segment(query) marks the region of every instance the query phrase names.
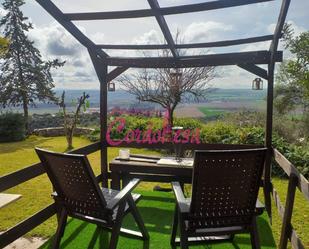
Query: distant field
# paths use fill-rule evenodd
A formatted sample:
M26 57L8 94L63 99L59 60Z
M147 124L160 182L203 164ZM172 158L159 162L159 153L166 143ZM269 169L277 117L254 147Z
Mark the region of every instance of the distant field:
M243 110L251 110L262 111L266 110L266 102L263 100L253 99L252 101L239 99L241 100L219 101L221 100L206 102L208 103L188 104L181 105L175 110L176 117L183 118L181 117L194 118L199 118L209 120L213 120L217 118L226 113L235 112Z
M206 100L197 106L205 106L218 109L235 109L248 108L253 109L265 106L266 90L260 91L254 91L250 89L221 89L217 88L211 90L205 97ZM108 93L108 108L112 108L116 106L122 108L160 108L160 106L156 104L152 104L148 102L143 102L139 103L134 96L123 90L116 90L118 91ZM79 90L67 89L66 94L67 107L72 109L72 100L80 96L84 91L90 95L90 107L95 108L99 107L100 97L99 90L82 90L84 89ZM40 103L36 103L36 108L30 108L29 111L31 114L35 113L39 114L46 113L55 113L59 112L59 108L56 104ZM10 111L10 110L22 112L22 108L18 107L12 109L8 108L4 109L0 107L0 111ZM55 90L56 96L61 96L62 90L60 89ZM195 107L197 103L185 103L186 106ZM192 117L196 117L196 115L200 115L199 110L197 110ZM185 115L187 117L191 117L183 113L179 116Z
M201 107L197 108L205 115L205 118L216 118L220 116L226 112L226 110L220 109L211 108L207 107Z

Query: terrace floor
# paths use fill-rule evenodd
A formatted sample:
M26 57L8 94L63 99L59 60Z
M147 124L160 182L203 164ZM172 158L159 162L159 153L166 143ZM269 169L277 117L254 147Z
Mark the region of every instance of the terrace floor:
M142 194L143 198L138 204L139 211L140 211L150 235L149 245L145 244L140 240L132 239L121 236L118 243L118 248L127 249L164 249L171 248L169 243L175 203L173 193L146 191L135 191ZM109 233L105 232L101 234L95 234L96 225L87 223L74 219L68 221L64 236L62 239L61 248L72 248L76 249L95 248L107 248L107 244ZM233 243L217 243L192 246L190 248L203 249L208 248L219 249L242 249L251 248L250 239L249 235L236 235ZM258 218L258 225L261 244L262 248L277 248L272 233L271 228L268 221L266 213ZM133 220L133 218L128 215L125 220L123 225L124 227L137 230L137 228ZM45 249L50 248L51 240L49 240L39 249Z

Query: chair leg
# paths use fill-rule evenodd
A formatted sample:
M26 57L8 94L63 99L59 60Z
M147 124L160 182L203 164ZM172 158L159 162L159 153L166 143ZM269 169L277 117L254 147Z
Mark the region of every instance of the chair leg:
M124 202L119 205L117 214L116 218L115 223L112 228L111 235L110 243L109 245L109 249L116 249L119 236L122 222L125 208L126 204L126 202Z
M256 220L256 217L254 217L252 221L251 230L250 228L250 233L252 248L255 249L260 249L260 245L258 232Z
M188 246L188 238L187 233L185 227L185 222L180 212L178 212L178 217L180 229L180 245L181 249L186 249L190 248Z
M174 214L174 218L172 226L172 230L170 242L171 245L175 245L176 244L175 241L177 232L178 222L178 207L176 203Z
M67 219L67 213L65 209L63 207L60 212L60 216L59 217L57 230L53 242L52 248L54 249L58 249L60 246L60 242L62 237L64 233L65 228Z
M128 198L128 203L131 210L131 212L143 236L144 241L145 240L149 240L149 234L146 228L143 220L137 208L133 198L131 194L130 194Z

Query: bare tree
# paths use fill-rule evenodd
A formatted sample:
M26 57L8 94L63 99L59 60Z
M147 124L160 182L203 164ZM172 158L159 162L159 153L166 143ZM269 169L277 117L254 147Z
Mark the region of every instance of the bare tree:
M168 123L172 128L173 124L173 117L174 111L178 104L188 100L199 101L205 98L210 86L209 82L214 76L214 67L199 67L195 68L187 68L179 69L167 68L145 69L136 70L130 74L125 74L117 80L124 88L128 92L136 96L137 100L142 101L146 101L156 103L160 105L167 110L169 119ZM164 50L157 55L160 57L170 56L170 50ZM176 42L180 40L179 32L176 33ZM185 55L183 51L181 55Z
M69 150L73 149L73 145L72 143L73 141L74 131L76 127L81 109L82 108L86 108L89 104L90 103L86 101L89 97L89 95L84 92L83 91L83 95L78 98L77 97L77 101L76 110L71 113L68 113L66 108L65 99L65 91L63 91L60 101L58 104L62 109L64 118L64 130L67 142L67 150Z

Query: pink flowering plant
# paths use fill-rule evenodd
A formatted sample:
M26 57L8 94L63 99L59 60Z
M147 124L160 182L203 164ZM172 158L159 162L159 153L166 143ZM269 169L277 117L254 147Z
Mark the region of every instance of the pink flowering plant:
M106 135L107 141L110 145L116 146L125 143L129 144L133 142L145 144L154 144L170 142L177 144L195 143L198 144L200 143L200 128L190 129L183 129L173 130L171 126L168 123L167 111L164 116L163 120L158 118L146 119L147 118L134 119L134 127L130 123L132 117L125 115L119 116L115 118L111 116L111 122L109 123ZM159 122L153 122L154 120Z

